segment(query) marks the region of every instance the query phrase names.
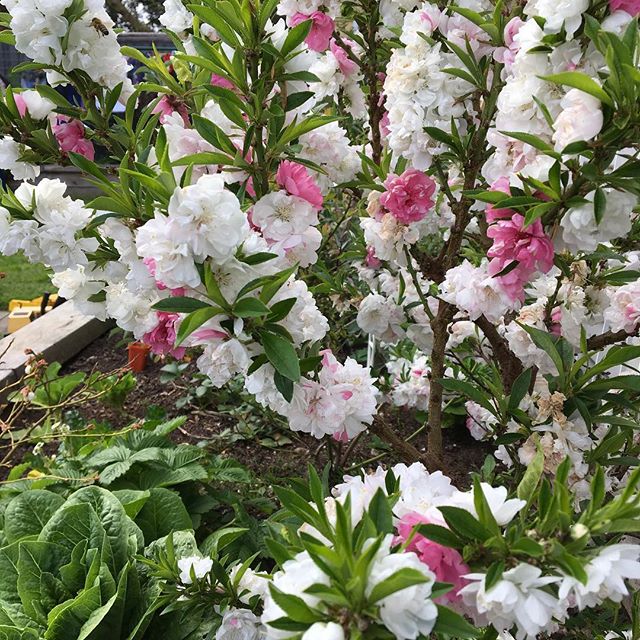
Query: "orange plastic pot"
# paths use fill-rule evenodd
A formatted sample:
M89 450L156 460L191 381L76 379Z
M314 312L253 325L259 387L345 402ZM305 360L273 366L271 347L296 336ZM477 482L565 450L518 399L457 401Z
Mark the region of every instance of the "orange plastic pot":
M140 372L146 368L148 361L148 357L150 350L150 346L140 342L133 342L128 345L128 366L131 371Z

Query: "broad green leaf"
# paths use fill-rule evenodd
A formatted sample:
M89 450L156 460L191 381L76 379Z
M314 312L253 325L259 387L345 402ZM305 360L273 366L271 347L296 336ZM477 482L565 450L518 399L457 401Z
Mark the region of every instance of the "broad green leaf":
M176 530L187 530L193 527L191 519L180 496L176 492L163 488L154 488L149 491L149 498L137 515L135 521L142 531L146 544L163 537Z
M128 489L119 490L113 491L113 495L118 499L123 506L127 515L134 520L136 516L147 500L149 499L150 493L149 491L145 491Z
M56 606L70 597L62 582L55 577L59 567L70 557L67 550L55 544L33 540L20 542L18 565L18 592L24 608L27 613L41 624L46 624L47 613Z
M101 592L99 584L81 592L76 598L59 605L49 613L47 630L44 635L44 640L68 640L78 637L84 624L88 621L94 611L101 607Z
M277 372L285 378L293 382L297 382L300 378L300 368L298 356L291 342L280 336L269 332L264 331L260 333L260 341L265 351L267 357Z
M48 520L58 509L64 503L64 499L59 495L50 491L42 490L30 490L17 496L8 504L4 517L5 526L4 533L9 543L19 540L27 536L38 535Z
M450 530L442 526L433 524L421 524L416 527L417 533L441 545L457 549L461 548L463 544L459 538Z

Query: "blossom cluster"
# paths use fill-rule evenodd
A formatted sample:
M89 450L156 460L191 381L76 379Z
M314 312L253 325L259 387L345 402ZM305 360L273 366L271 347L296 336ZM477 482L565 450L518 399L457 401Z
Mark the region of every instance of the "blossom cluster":
M526 500L508 497L506 488L479 482L471 491L459 491L442 472L429 473L420 463L409 465L399 464L388 470L380 467L371 474L345 478L325 501L323 508L332 527L338 526L337 508L349 509L354 528L365 518L374 500L390 491L389 477L393 478L397 490L388 496L392 511L394 533L371 539L363 546L376 545L376 552L370 558L363 589L364 598L371 598L377 587L394 575L398 581L403 570L411 570L413 584L396 590L378 600L366 610L397 640L411 640L432 632L440 613L436 605L448 607L472 619L481 627L491 624L498 633L521 640L532 640L545 633L554 633L572 612L594 607L608 600L618 603L630 593L627 581L640 578L640 546L635 543L619 543L587 549L580 561L584 566L584 579L577 579L561 562L516 560L494 580L485 571L472 569L474 559L464 560L459 550L431 539L432 531L449 531L448 509L461 510L477 520L477 492L481 492L491 516L500 531L517 527L517 517L526 507ZM232 607L225 612L217 638L225 640L228 628L242 629L247 637L280 640L297 637L302 628L288 629L283 623L292 614L287 608L287 596L296 597L318 621L304 623L303 638L346 640L351 622L344 610L338 617L330 599L324 600L338 578L316 554L316 544L310 543L307 549L294 554L272 575L258 573L247 567L234 566L229 570L242 606L252 605L252 610ZM211 560L195 556L179 560L180 583L189 586L193 580L207 579L211 570ZM334 544L306 522L298 532L325 545L329 554ZM588 527L579 523L572 526L571 535L575 540L589 535ZM545 545L545 539L534 531L529 531L531 546ZM437 583L447 583L449 590L440 595L431 594Z

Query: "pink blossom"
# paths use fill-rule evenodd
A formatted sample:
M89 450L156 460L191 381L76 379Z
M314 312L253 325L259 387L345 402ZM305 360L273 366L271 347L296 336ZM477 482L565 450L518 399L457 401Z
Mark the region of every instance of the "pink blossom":
M366 266L372 269L378 269L382 264L381 260L375 255L375 250L373 246L368 246L365 261Z
M93 143L85 138L85 130L84 126L80 120L72 119L67 116L57 116L54 124L52 124L52 130L62 152L66 153L70 152L80 154L91 160L95 158L95 152Z
M14 94L13 97L20 116L24 117L27 111L27 105L23 97L19 94Z
M307 201L317 210L321 209L323 201L323 197L320 189L314 178L310 175L306 167L297 163L285 160L279 165L275 178L277 184L291 195L296 196Z
M509 65L514 63L516 55L520 48L519 44L515 40L515 39L524 23L522 19L518 17L514 17L507 24L504 31L504 37L505 47L501 47L495 50L494 55L494 59L499 62Z
M441 11L435 6L430 6L428 10L423 10L419 13L421 20L428 24L429 34L436 30L439 26L442 15Z
M185 104L173 96L168 95L164 95L152 111L155 115L157 112L160 116L159 120L161 124L165 123L167 117L177 111L182 118L186 128L189 127L190 123L187 108Z
M436 183L424 173L415 169L408 169L400 176L390 175L384 183L387 191L380 196L380 203L400 222L406 224L422 220L434 205L433 195L436 189Z
M389 114L387 110L385 110L379 123L380 127L380 131L383 138L383 140L387 140L389 136L391 131L390 126L390 121Z
M331 39L329 46L331 52L337 60L341 72L346 76L350 76L358 69L358 65L355 61L351 60L347 52L342 47L338 45L335 39ZM344 37L343 42L353 51L355 43L351 40Z
M211 74L210 84L213 86L217 86L223 88L232 90L236 89L235 85L229 80L217 74Z
M298 12L289 19L289 26L293 27L307 20L311 19L313 23L305 41L311 50L318 52L322 52L328 49L335 26L333 19L325 13L318 11L308 15Z
M180 318L179 314L162 312L157 312L158 324L154 329L144 334L143 339L144 343L150 346L153 353L157 355L171 355L178 359L184 357L186 350L184 347L175 347L176 333L176 329L175 324Z
M561 324L562 314L562 309L558 306L553 309L551 313L551 320L552 324L550 328L550 334L557 336L561 336L562 330Z
M453 589L435 601L442 604L460 602L462 597L457 594L468 583L463 576L471 572L469 568L464 562L461 555L457 550L444 546L432 541L418 533L416 533L407 547L407 551L416 553L420 560L434 572L438 581L453 584ZM428 519L414 512L404 516L397 525L398 533L398 542L406 542L411 535L415 525L431 523Z
M322 364L323 370L328 372L334 375L340 370L341 366L339 361L335 357L331 349L325 349L320 352L322 356Z
M489 266L489 275L495 276L516 261L516 267L499 277L500 284L512 300L524 300L524 286L536 271L547 272L553 267L554 250L552 240L545 234L541 221L537 220L525 228L524 223L524 216L514 213L510 219L500 219L487 230L488 237L493 238L493 245L487 254L491 259Z
M620 10L624 11L630 15L633 16L640 14L640 0L610 0L610 7L611 11L615 11Z
M503 209L495 208L492 204L486 207L486 218L488 223L492 223L501 218L511 217L513 210L509 209ZM489 190L492 191L510 194L510 183L508 178L503 176L494 181Z
M624 315L629 325L633 325L637 326L640 322L640 301L637 303L631 303L626 306L624 311Z
M192 334L195 339L201 342L207 341L220 340L226 340L230 337L224 332L219 330L211 329L203 329L197 331Z
M504 32L504 37L505 45L511 49L515 43L515 38L518 34L521 28L525 23L520 17L514 17L509 21L505 27Z
M95 151L93 143L85 138L81 138L70 151L76 153L85 157L88 159L93 161L95 157Z

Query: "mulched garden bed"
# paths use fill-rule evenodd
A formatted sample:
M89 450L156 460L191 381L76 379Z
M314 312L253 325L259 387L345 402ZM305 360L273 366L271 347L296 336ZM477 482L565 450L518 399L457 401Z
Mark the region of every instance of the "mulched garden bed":
M174 441L196 444L205 442L210 452L231 457L265 480L305 475L308 463L322 469L329 459L329 451L326 445L310 436L267 425L264 429L270 431L268 441L274 446L266 446L260 433L247 436L239 427L237 419L226 413L209 408L187 407L177 408L176 403L185 393L184 387L189 381L189 372L195 372L195 365L191 365L182 381L160 382L160 369L167 363L155 358L144 371L136 374L136 387L129 393L121 411L97 401L88 402L81 407L81 413L85 420L105 423L120 428L146 415L149 410L165 412L168 418L180 415L187 415L186 423L173 433ZM469 487L469 472L479 469L491 449L472 439L466 428L449 428L444 431L443 471L461 488ZM112 372L127 366L127 353L119 335L106 334L87 347L63 367L62 374L80 371L89 373L93 371ZM350 453L346 467L369 460L381 454L380 441L374 436L364 434ZM402 437L406 438L420 426L409 412L388 412L384 417ZM380 463L391 464L401 460L390 453L379 461L370 462L370 467ZM423 432L415 440L418 447L427 440ZM278 439L285 443L278 446ZM15 465L21 456L17 455Z

